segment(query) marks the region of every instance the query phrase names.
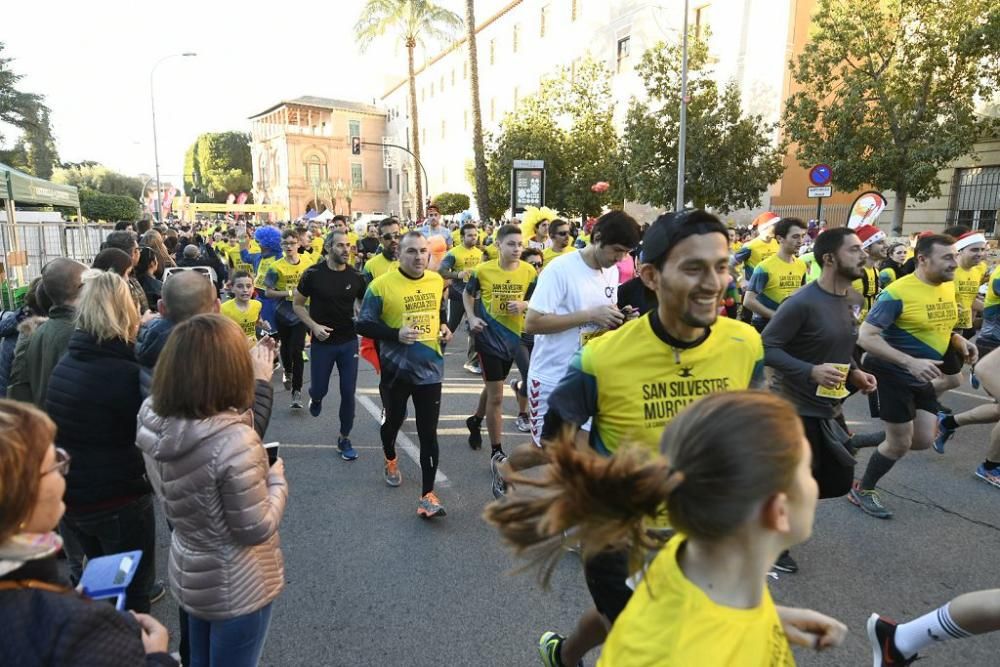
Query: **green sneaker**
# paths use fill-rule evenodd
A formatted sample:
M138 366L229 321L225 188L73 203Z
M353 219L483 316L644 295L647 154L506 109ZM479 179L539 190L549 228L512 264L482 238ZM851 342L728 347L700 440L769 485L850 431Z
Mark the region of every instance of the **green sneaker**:
M892 518L893 514L890 510L885 507L878 492L874 490L864 490L857 487L851 489L848 495L848 499L854 504L858 506L862 511L871 516L882 519L887 519Z
M542 662L545 667L564 667L561 658L561 647L566 638L556 632L546 631L540 638L538 644L538 649ZM582 660L577 667L583 667Z

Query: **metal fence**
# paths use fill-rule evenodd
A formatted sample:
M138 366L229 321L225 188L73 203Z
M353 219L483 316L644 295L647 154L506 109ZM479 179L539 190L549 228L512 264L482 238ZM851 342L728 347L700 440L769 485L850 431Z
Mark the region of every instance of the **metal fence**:
M849 217L850 206L845 204L823 205L822 215L828 227L838 227L846 225ZM816 206L812 205L789 205L771 208L773 212L780 217L793 217L808 221L816 218Z
M7 267L7 274L14 287L21 287L40 274L43 266L49 261L58 257L68 257L90 265L102 242L113 229L112 225L102 225L90 224L83 226L72 224L49 222L14 224L15 232L10 225L0 225L0 246L3 258L16 249L26 253L26 265L21 267ZM16 245L12 234L16 234Z

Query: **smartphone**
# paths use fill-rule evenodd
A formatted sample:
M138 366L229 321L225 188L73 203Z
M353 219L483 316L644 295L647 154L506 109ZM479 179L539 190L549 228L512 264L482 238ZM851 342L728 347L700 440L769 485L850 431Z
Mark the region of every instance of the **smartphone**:
M266 449L275 449L281 444L277 441L272 441L274 442L264 443L263 446Z

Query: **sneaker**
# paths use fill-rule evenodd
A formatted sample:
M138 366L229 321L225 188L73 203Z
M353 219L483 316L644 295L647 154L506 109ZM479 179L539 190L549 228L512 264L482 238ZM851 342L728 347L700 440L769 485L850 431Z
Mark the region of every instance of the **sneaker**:
M358 455L349 438L338 437L337 447L340 452L341 458L346 461L353 461L357 459Z
M386 409L382 408L380 413L379 422L380 426L385 424L385 410Z
M850 449L857 450L865 448L876 447L885 441L885 431L877 431L877 432L862 434L854 434L846 444Z
M319 417L322 411L322 404L320 400L310 399L309 406L309 413L314 417Z
M796 573L799 569L797 562L791 557L789 551L785 549L779 556L773 565L773 569L787 573Z
M302 409L303 405L301 394L301 391L292 391L291 408L294 409Z
M984 464L980 464L975 471L975 475L982 480L996 487L1000 488L1000 468L991 470L985 468Z
M874 667L903 667L911 664L918 659L916 654L906 659L896 647L894 640L897 624L889 619L885 618L873 613L867 621L867 633L871 644Z
M950 438L954 435L956 429L946 427L943 422L946 417L951 416L943 412L939 412L937 416L937 422L938 430L933 445L934 450L939 454L945 454L945 445Z
M153 586L150 592L150 604L154 604L164 598L166 594L166 587L162 581L156 581Z
M944 405L939 403L938 408L939 406L939 412L945 414L952 415L954 410Z
M286 390L291 390L292 386L292 373L285 371L283 374L283 385Z
M471 416L465 421L470 434L468 439L468 443L471 449L476 450L481 449L482 443L482 436L481 431L482 419L475 416Z
M501 450L497 450L491 457L490 463L491 477L491 485L492 493L495 499L500 499L504 497L507 489L507 485L500 472L499 467L508 457Z
M515 426L518 431L524 433L529 433L531 429L531 424L530 419L527 414L522 413L517 416L515 422Z
M477 363L473 362L468 362L463 365L463 367L466 371L472 374L481 375L482 372L480 367Z
M508 382L508 386L511 388L515 395L519 393L519 389L520 387L518 378L511 378Z
M560 654L562 645L566 638L555 632L547 631L541 636L538 642L538 649L542 662L545 667L563 667ZM582 667L584 662L580 661L577 667Z
M384 477L386 484L392 487L399 487L402 481L402 477L398 467L398 458L391 460L386 459L384 467Z
M418 503L417 514L422 518L426 519L445 516L446 512L434 492L429 492L420 498Z
M851 502L859 507L862 511L871 516L882 519L890 519L894 514L884 506L878 492L874 490L863 490L858 487L853 487L848 494L848 498Z

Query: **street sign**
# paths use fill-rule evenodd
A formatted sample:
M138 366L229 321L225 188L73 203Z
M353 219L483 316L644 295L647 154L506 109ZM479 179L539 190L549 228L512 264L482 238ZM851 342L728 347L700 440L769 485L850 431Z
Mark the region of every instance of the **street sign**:
M832 170L830 166L825 164L818 164L811 168L809 174L809 178L811 183L816 186L824 186L829 184L832 178Z
M809 187L807 191L807 196L811 198L824 198L832 196L832 186L818 186L816 187Z
M392 150L385 144L392 144L396 143L394 137L382 136L382 142L383 146L382 151L383 167L389 171L395 167Z

